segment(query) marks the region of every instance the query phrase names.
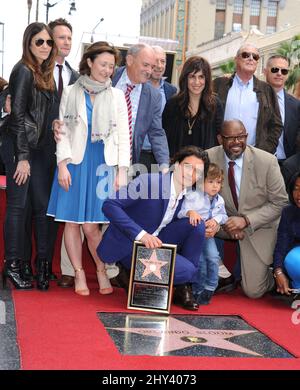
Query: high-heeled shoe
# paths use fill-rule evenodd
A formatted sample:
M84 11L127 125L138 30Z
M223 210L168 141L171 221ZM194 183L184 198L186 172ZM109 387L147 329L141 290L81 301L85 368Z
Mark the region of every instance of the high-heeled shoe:
M33 286L31 282L23 279L21 274L20 271L20 261L16 260L7 260L5 263L3 273L3 288L6 289L7 285L7 279L13 284L16 289L23 290L29 290L33 288Z
M79 282L78 277L78 273L82 272L83 274L84 280L85 278L85 274L83 268L78 268L76 269L75 270L75 280L74 278L75 286L75 293L82 296L86 296L90 295L90 291L87 286L86 283L86 279L85 282L86 288L80 288L79 290L78 286Z
M99 293L103 295L113 294L113 289L109 280L107 276L105 268L103 266L103 269L97 269L97 277L99 285Z

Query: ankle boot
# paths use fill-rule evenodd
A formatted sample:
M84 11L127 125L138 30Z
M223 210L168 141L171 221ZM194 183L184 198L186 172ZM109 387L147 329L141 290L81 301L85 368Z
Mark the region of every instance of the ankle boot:
M37 262L37 289L44 291L48 290L49 286L49 264L47 260L45 259L38 259Z
M34 280L32 268L30 262L29 262L25 260L21 260L20 267L20 272L23 279L31 282Z
M24 279L22 276L20 268L21 260L15 259L13 260L6 260L5 263L3 273L3 287L6 288L7 280L8 279L9 279L16 289L28 290L33 288L33 286L30 281Z
M48 266L49 280L52 281L57 280L57 276L53 273L52 268L52 261L48 261Z

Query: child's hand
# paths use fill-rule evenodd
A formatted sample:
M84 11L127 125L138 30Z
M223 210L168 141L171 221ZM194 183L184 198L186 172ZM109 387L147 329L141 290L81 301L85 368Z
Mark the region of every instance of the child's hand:
M202 218L197 212L193 211L188 211L187 214L188 218L189 216L189 221L191 225L196 226L201 222Z
M213 219L209 219L211 220L207 220L205 223L206 230L205 231L205 236L206 238L210 238L214 237L217 232L219 231L220 227L218 223Z
M207 228L214 229L216 228L218 224L217 221L213 220L215 219L209 219L211 220L207 220L205 223L205 225Z

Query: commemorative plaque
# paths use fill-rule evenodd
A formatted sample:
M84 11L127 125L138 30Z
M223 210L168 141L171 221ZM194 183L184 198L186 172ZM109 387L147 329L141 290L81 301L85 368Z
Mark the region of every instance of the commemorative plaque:
M163 244L162 248L148 249L140 242L135 240L133 250L127 307L131 309L156 312L169 313L171 304L175 262L177 245Z

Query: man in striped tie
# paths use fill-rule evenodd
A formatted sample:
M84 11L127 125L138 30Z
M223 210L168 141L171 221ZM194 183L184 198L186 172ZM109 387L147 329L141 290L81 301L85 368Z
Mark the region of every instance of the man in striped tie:
M126 58L126 66L118 69L113 80L113 85L124 92L127 103L129 118L129 126L131 130L132 148L132 164L140 163L140 157L143 143L146 136L148 136L154 156L161 169L169 166L169 153L167 139L161 123L161 96L158 90L153 87L148 82L155 64L155 52L151 46L144 44L137 44L128 50Z

